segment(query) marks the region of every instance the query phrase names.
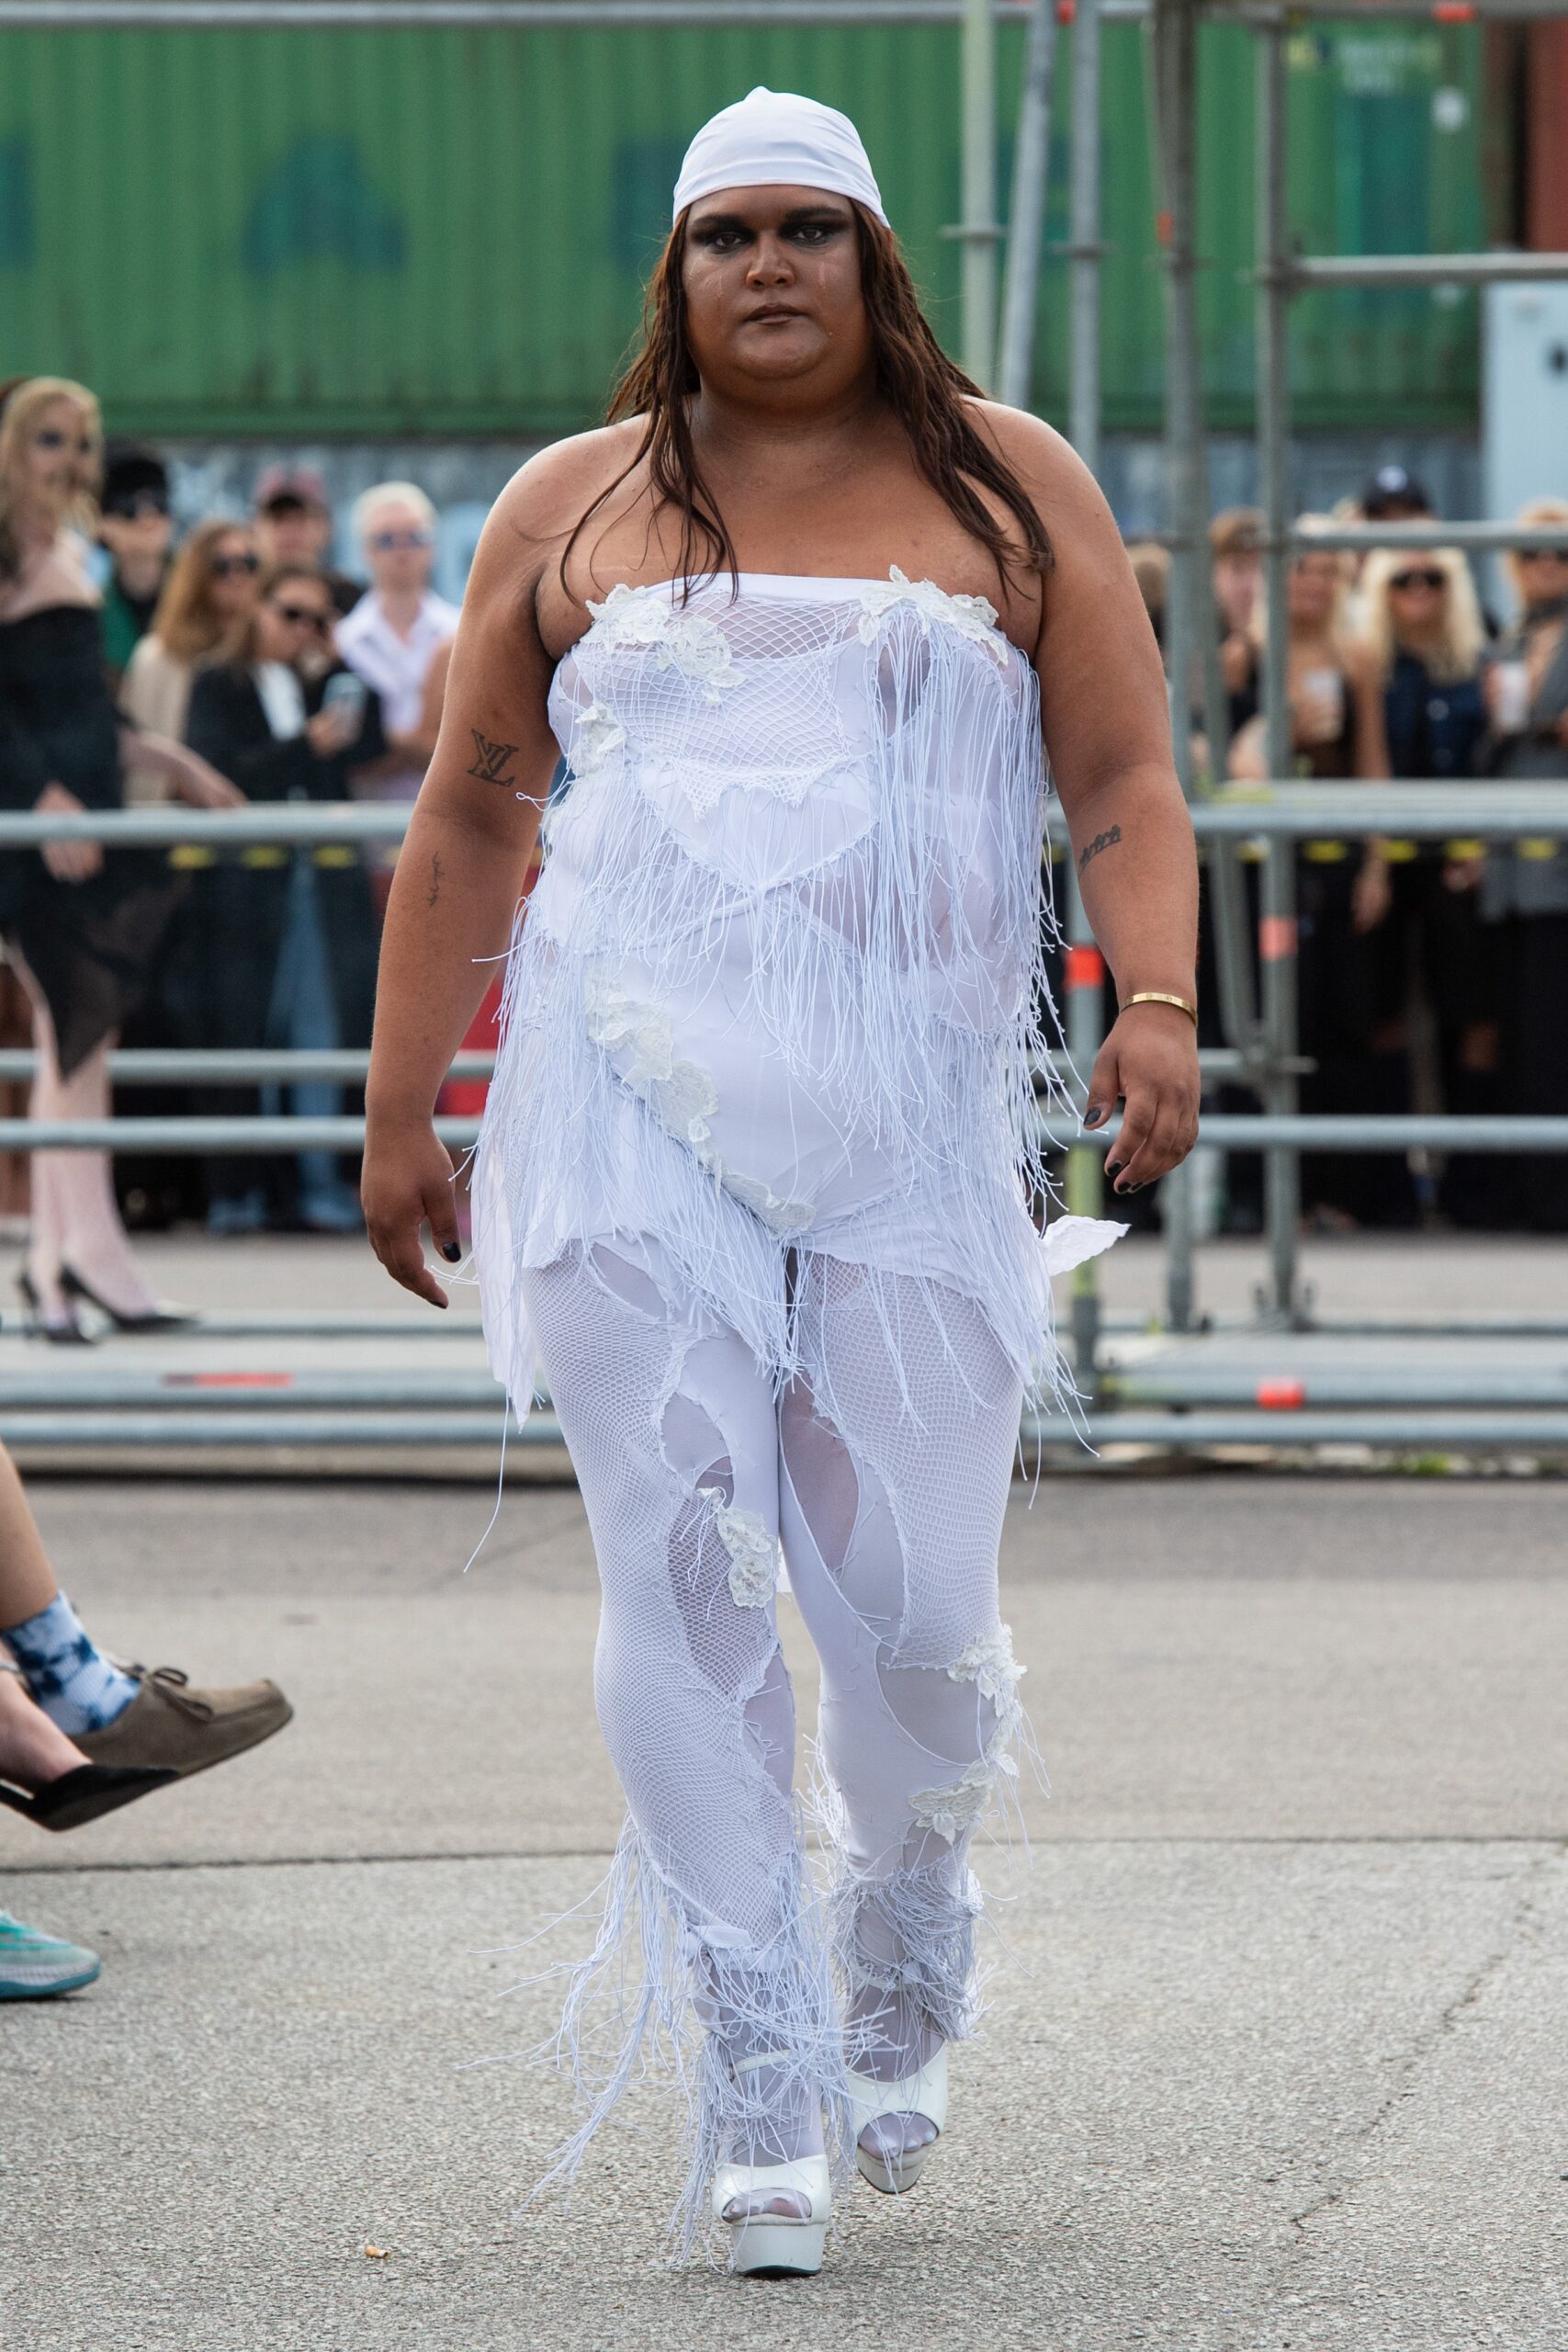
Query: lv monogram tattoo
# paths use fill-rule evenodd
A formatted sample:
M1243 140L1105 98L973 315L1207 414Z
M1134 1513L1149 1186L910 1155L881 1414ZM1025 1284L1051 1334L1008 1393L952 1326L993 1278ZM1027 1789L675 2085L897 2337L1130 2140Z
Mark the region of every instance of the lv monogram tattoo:
M507 786L515 783L510 770L510 763L519 746L514 744L493 741L477 729L469 727L475 748L475 758L467 774L477 780Z
M1122 837L1120 824L1113 824L1110 829L1096 835L1082 850L1078 858L1078 869L1080 873L1093 858L1110 847L1121 842Z

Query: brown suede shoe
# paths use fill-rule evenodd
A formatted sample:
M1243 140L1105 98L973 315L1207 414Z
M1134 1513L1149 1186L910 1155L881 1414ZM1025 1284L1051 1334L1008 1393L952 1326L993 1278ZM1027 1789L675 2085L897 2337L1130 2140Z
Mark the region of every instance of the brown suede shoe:
M209 1690L190 1688L186 1673L172 1668L123 1668L140 1682L137 1696L113 1723L97 1732L74 1736L74 1743L94 1763L167 1768L186 1778L228 1759L270 1737L291 1719L292 1707L274 1682L265 1679L238 1688Z

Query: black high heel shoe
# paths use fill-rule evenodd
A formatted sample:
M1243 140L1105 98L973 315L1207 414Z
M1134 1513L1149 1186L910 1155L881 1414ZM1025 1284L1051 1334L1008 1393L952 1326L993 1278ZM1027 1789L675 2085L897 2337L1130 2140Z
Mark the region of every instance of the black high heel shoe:
M17 1287L28 1311L28 1329L31 1334L41 1337L51 1344L60 1346L94 1345L91 1336L82 1327L74 1314L68 1309L62 1320L56 1322L45 1318L39 1294L25 1267L16 1277ZM66 1287L62 1278L62 1290Z
M62 1832L86 1824L180 1778L176 1771L168 1768L107 1766L88 1763L75 1768L31 1792L0 1781L0 1802L48 1831Z
M66 1297L83 1300L107 1317L117 1330L127 1333L147 1333L189 1328L198 1320L195 1312L162 1302L142 1313L127 1313L115 1307L70 1266L62 1263L60 1274L60 1287Z

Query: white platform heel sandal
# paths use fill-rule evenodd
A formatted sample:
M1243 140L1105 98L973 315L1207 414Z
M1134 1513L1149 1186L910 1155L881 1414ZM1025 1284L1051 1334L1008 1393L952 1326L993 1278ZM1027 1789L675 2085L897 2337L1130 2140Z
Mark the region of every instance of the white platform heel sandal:
M854 2072L849 2076L853 2087L857 2168L869 2184L885 2194L902 2195L916 2185L946 2125L948 2097L947 2049L944 2043L915 2075L891 2081L880 2081ZM924 2146L904 2152L872 2153L859 2143L867 2126L884 2115L918 2115L925 2117L934 2127L938 2136Z
M830 2204L830 2177L827 2156L819 2154L773 2165L754 2166L733 2163L722 2165L714 2177L713 2208L716 2219L724 2221L731 2240L731 2270L739 2276L764 2273L815 2274L821 2269ZM807 2209L803 2215L761 2212L726 2221L725 2208L737 2197L765 2198L783 2195L800 2198Z
M737 2275L780 2274L814 2275L821 2269L831 2200L831 2179L827 2155L819 2154L763 2166L730 2162L719 2165L713 2183L713 2214L730 2233L731 2271ZM801 2200L805 2212L748 2212L730 2220L724 2210L738 2198L762 2200L777 2198ZM761 2052L739 2062L734 2070L740 2074L777 2061L778 2052Z

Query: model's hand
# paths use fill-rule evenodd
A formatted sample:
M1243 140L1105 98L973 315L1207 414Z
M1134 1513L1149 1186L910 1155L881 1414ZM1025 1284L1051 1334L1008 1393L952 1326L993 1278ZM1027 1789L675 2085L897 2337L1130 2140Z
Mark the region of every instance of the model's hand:
M97 874L104 864L103 845L96 842L54 840L40 844L40 855L51 876L62 882L80 883ZM85 813L85 805L77 797L57 782L48 784L33 806L39 812Z
M1180 1163L1191 1149L1199 1130L1200 1082L1195 1028L1188 1013L1176 1007L1145 1002L1122 1012L1097 1056L1089 1092L1084 1125L1096 1127L1110 1116L1119 1097L1125 1104L1122 1125L1106 1166L1117 1194L1132 1193Z
M396 1123L372 1116L367 1122L361 1193L367 1230L377 1256L396 1282L434 1306L445 1308L449 1300L425 1264L420 1233L422 1223L428 1222L434 1245L450 1263L461 1257L453 1190L454 1163L428 1121Z

